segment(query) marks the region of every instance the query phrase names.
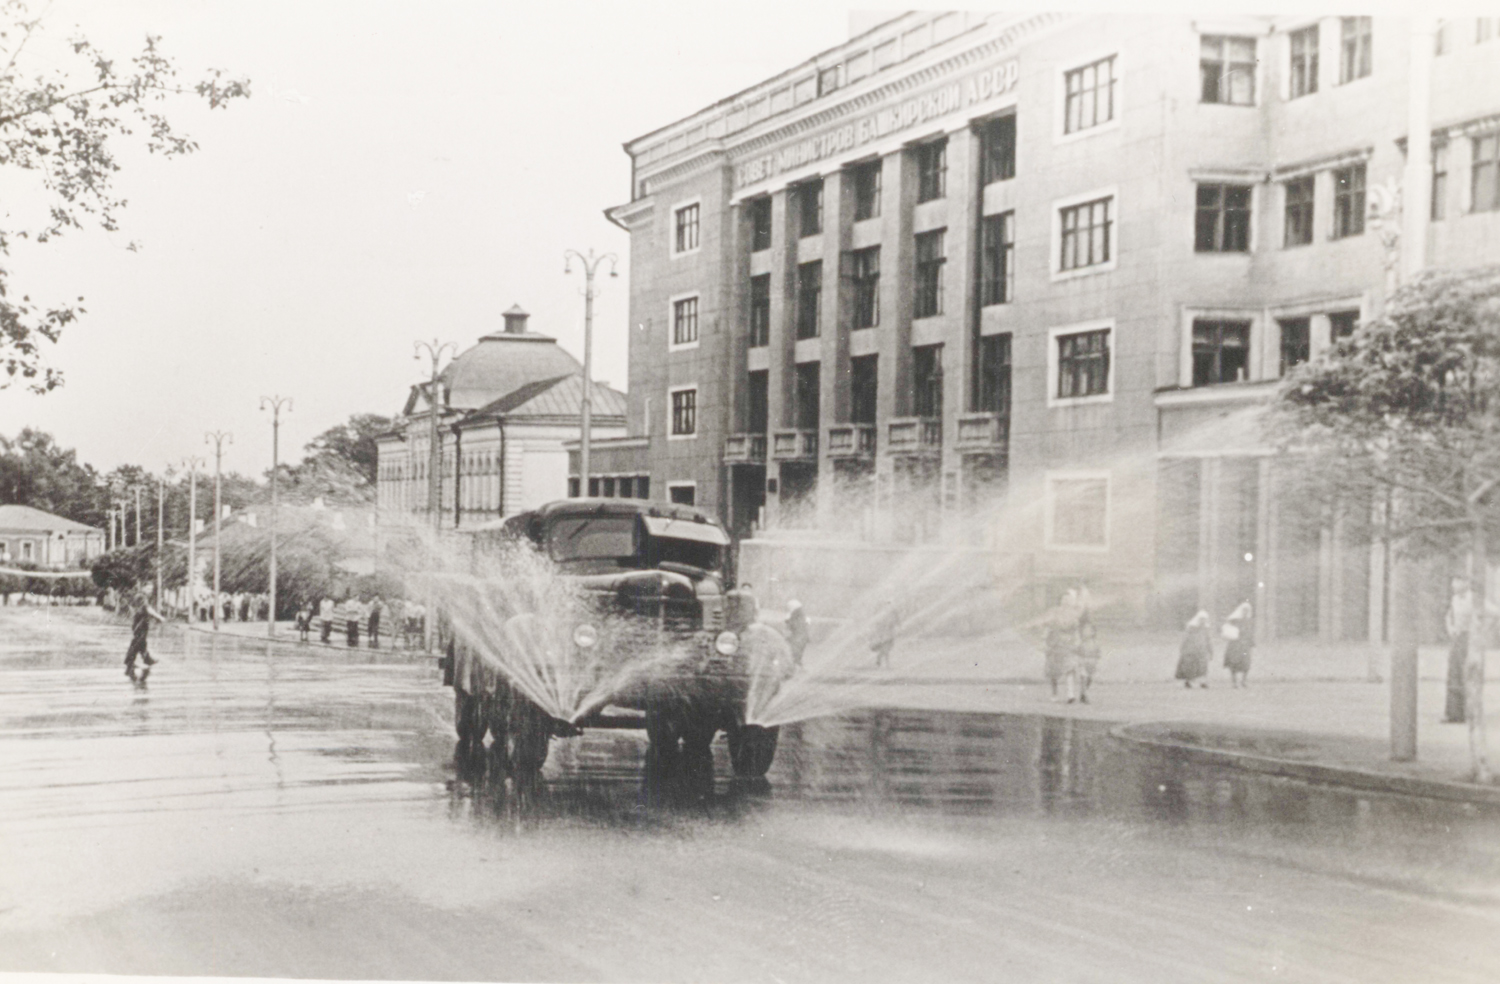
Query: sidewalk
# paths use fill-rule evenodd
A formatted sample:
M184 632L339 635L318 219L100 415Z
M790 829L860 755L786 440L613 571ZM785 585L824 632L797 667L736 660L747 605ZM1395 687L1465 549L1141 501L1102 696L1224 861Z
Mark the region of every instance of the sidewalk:
M268 627L265 621L221 621L216 634L258 641L268 641L298 647L350 651L343 631L334 631L328 643L321 643L319 630L315 624L306 643L301 643L295 622L277 620L275 639L268 639L267 632ZM373 651L392 651L427 657L425 651L418 649L405 649L400 644L400 635L393 636L381 632L379 647ZM211 621L190 623L178 622L170 623L186 630L212 635L216 633ZM372 651L366 634L361 632L358 651Z

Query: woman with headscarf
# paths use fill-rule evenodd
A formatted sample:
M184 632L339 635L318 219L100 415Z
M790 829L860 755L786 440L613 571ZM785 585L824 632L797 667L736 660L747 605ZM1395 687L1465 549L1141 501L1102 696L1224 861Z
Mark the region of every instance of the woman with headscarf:
M1213 654L1213 644L1209 626L1211 618L1206 610L1199 610L1186 625L1174 678L1182 681L1185 688L1191 688L1195 681L1201 681L1200 686L1204 688L1208 686L1206 679Z
M793 665L800 667L805 650L810 640L810 628L808 618L800 601L794 599L788 602L788 615L786 621L786 633L792 652Z
M1227 641L1224 657L1224 665L1231 671L1232 687L1247 687L1246 677L1250 668L1254 641L1252 607L1249 601L1243 601L1230 615L1221 628L1221 633Z

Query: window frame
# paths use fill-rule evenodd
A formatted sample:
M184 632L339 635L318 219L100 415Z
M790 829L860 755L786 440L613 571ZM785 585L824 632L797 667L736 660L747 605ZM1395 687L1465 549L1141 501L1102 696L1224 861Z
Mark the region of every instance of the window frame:
M1188 319L1188 336L1187 341L1189 369L1189 389L1207 389L1212 387L1256 381L1256 329L1257 319L1251 316L1225 316L1209 313L1195 312ZM1197 327L1200 322L1209 325L1218 326L1221 330L1224 325L1243 326L1245 333L1243 379L1225 379L1210 380L1201 384L1197 382L1197 353L1196 343ZM1220 332L1214 358L1221 375L1223 346Z
M1315 240L1316 204L1316 173L1308 173L1281 180L1283 200L1282 218L1283 224L1283 237L1282 248L1293 248L1312 244ZM1291 220L1294 205L1300 213L1305 207L1306 213L1306 228L1305 237L1295 241L1291 239L1293 224ZM1292 188L1293 184L1301 186L1305 185L1308 190L1306 200L1292 201Z
M1196 181L1195 188L1194 252L1200 254L1250 254L1254 247L1254 226L1255 202L1254 185L1225 181ZM1243 247L1235 248L1229 246L1231 228L1230 219L1229 194L1231 190L1245 192L1247 200L1243 209L1234 209L1233 214L1243 214ZM1209 246L1203 246L1203 219L1207 211L1216 216ZM1202 202L1203 191L1210 188L1218 190L1217 204L1210 209L1206 209Z
M1340 20L1340 64L1339 85L1346 85L1370 76L1373 70L1373 18L1369 16L1342 16Z
M1275 317L1274 322L1277 326L1278 378L1285 378L1289 371L1302 364L1311 361L1313 348L1312 341L1312 316L1308 314L1294 314ZM1287 326L1299 323L1305 331L1301 346L1302 357L1294 362L1288 363L1288 341Z
M1043 474L1043 535L1044 548L1052 551L1076 553L1107 553L1110 548L1112 520L1112 475L1108 469L1048 469ZM1102 542L1097 544L1059 543L1056 537L1057 498L1056 487L1059 482L1102 481L1104 489L1104 512L1102 525L1103 533Z
M850 170L853 202L852 213L854 222L861 222L879 218L881 214L881 199L883 191L883 157L854 166ZM870 206L868 210L860 208L862 204L868 200ZM866 192L870 193L867 200Z
M945 285L944 268L946 264L946 227L919 232L913 236L913 277L912 320L941 316L944 310L943 297ZM923 242L938 242L937 255L923 259L921 255ZM928 299L931 303L922 303Z
M1259 39L1255 36L1231 34L1204 33L1199 35L1199 58L1200 68L1199 103L1203 105L1256 106L1259 93ZM1231 60L1230 44L1235 41L1248 41L1252 47L1252 59L1249 63L1249 100L1243 102L1228 98L1205 99L1205 72L1209 64L1218 65L1216 88L1218 95L1232 94L1231 78L1235 73L1236 66L1242 66L1247 63ZM1219 61L1211 62L1204 58L1203 47L1208 41L1217 41L1220 47Z
M671 296L668 300L667 335L669 352L684 351L698 348L701 335L701 316L702 312L701 293L696 291ZM693 326L693 336L690 340L682 342L677 341L678 315L679 306L690 301L693 302L692 318Z
M1120 222L1119 196L1117 186L1110 186L1055 200L1050 205L1051 236L1049 267L1052 281L1056 281L1108 272L1117 268L1120 252L1119 232ZM1108 199L1111 207L1111 214L1108 220L1108 259L1099 263L1064 269L1062 265L1062 250L1064 238L1063 212Z
M793 429L817 431L822 427L822 385L821 360L808 360L794 363L792 369L792 393L791 408L793 419ZM816 384L810 388L804 387L804 379L810 375L814 376ZM810 393L813 413L808 413L809 403L803 399L804 393ZM810 427L806 422L808 417L813 418ZM806 367L814 367L811 371Z
M870 353L850 358L850 384L849 423L867 426L877 423L879 403L879 353ZM857 371L871 366L871 371L867 374Z
M824 181L820 176L800 182L793 186L797 209L799 239L821 235L824 229Z
M1115 318L1108 318L1050 327L1047 331L1047 379L1046 404L1048 408L1060 408L1113 402L1116 389L1116 370L1118 359L1115 342L1116 328ZM1058 395L1061 378L1060 338L1099 331L1106 332L1107 345L1106 392L1065 397Z
M982 121L976 127L979 137L981 186L1015 179L1017 170L1018 124L1016 110L1012 109ZM999 138L1007 122L1009 126L1008 145L1005 140ZM995 149L998 144L1001 153L996 154Z
M912 148L916 158L917 186L916 204L920 205L932 201L941 200L947 197L946 183L948 138L946 134L917 144Z
M912 396L912 416L925 420L942 420L944 415L944 342L910 346L910 388ZM932 359L930 372L923 376L918 374L919 352L924 360L930 352ZM930 412L923 413L924 408Z
M981 257L980 282L980 303L982 307L1013 303L1015 299L1015 210L1011 209L1003 212L985 215L981 219L980 239ZM991 229L999 229L998 233L992 236ZM995 297L997 287L999 296Z
M667 492L667 503L690 505L695 508L697 507L696 489L698 484L696 480L679 480L666 482ZM692 493L692 503L680 503L672 497L672 492L685 489Z
M771 321L771 273L766 273L749 277L747 327L747 348L761 348L769 345ZM764 323L757 326L757 311L764 311ZM759 283L764 283L765 288L763 298L757 290ZM764 300L763 308L758 302Z
M694 440L699 436L697 395L699 388L697 382L669 387L666 402L666 432L668 440ZM685 393L692 393L692 406L690 410L692 417L692 431L678 432L676 428L678 409L676 397Z
M1124 88L1120 49L1093 52L1060 65L1056 69L1054 143L1069 142L1117 129L1122 116ZM1107 61L1112 62L1111 101L1111 116L1106 120L1076 129L1069 129L1069 104L1068 79L1071 74L1082 71Z
M674 259L695 254L701 249L702 237L702 207L701 196L674 203L669 212L671 218L669 228L670 256ZM678 249L680 214L690 209L695 210L693 226L693 243L690 247Z
M1432 145L1430 161L1431 169L1429 221L1444 221L1447 215L1447 198L1450 172L1448 166L1450 142L1444 141Z
M750 250L752 254L770 249L774 238L773 229L773 208L771 195L761 195L749 199L747 209L749 213L750 235ZM760 219L764 216L764 241L762 245Z
M797 264L794 320L793 329L794 339L800 341L821 337L821 319L823 268L821 259ZM816 275L809 277L806 272L816 267Z
M1476 214L1500 210L1500 130L1473 135L1470 150L1469 214ZM1483 174L1488 174L1491 189L1488 193L1490 204L1481 208L1479 195ZM1481 148L1486 145L1494 150L1492 156L1480 157Z
M973 413L995 413L1009 418L1014 396L1014 338L1012 332L1006 331L980 335L977 340L974 361L975 379ZM986 360L985 353L992 348L1004 348L1004 360L996 364L995 368L1003 369L1003 372L987 373L987 369L993 366ZM1003 409L996 408L999 403L1003 403ZM1003 400L994 395L1003 394Z
M877 327L880 323L880 271L881 246L878 244L849 252L849 278L851 286L850 307L850 330L855 331ZM873 256L873 265L863 262Z
M1366 230L1366 215L1368 204L1368 170L1366 162L1362 161L1331 169L1330 173L1333 185L1333 220L1329 238L1334 241L1362 236ZM1356 175L1360 178L1356 189L1350 181L1351 188L1340 191L1340 176L1344 174ZM1341 208L1341 202L1347 198L1351 207ZM1353 207L1357 196L1357 207Z
M1320 49L1321 39L1320 24L1316 22L1286 31L1288 56L1287 69L1287 101L1314 95L1318 92L1320 77ZM1312 42L1309 48L1303 52L1304 71L1298 72L1297 39L1310 37Z

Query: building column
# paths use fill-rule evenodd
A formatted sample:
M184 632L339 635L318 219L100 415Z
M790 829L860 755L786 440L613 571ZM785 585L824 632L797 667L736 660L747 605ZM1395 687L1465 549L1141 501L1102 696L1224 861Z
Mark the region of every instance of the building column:
M779 525L780 485L779 467L771 457L771 433L790 424L793 403L795 331L796 243L789 206L791 197L786 187L772 193L772 240L770 248L770 310L768 340L768 403L766 526L773 528ZM774 492L769 488L772 481L776 483Z
M821 323L819 397L820 415L818 423L817 526L829 527L832 511L836 508L832 461L828 456L828 426L848 419L850 398L849 340L846 314L847 302L843 266L853 231L847 215L852 213L852 202L846 202L843 171L836 171L823 178L822 278L820 319Z
M1198 608L1210 613L1211 619L1222 620L1228 613L1217 610L1220 579L1218 575L1220 538L1219 534L1220 518L1219 500L1220 460L1214 457L1201 458L1199 475Z
M947 217L944 312L952 312L947 316L944 346L943 408L943 442L940 475L944 536L963 536L968 533L958 521L962 513L962 457L958 451L958 416L969 408L977 354L978 321L980 314L977 254L980 249L980 215L983 205L980 159L981 142L974 128L967 125L947 135Z
M1257 513L1256 524L1254 614L1258 631L1257 638L1264 641L1272 641L1276 636L1274 594L1272 590L1276 515L1272 497L1272 463L1270 457L1261 457L1257 462Z
M917 189L911 158L903 149L883 157L881 200L881 239L880 324L878 328L877 396L876 421L877 432L875 538L879 541L891 540L895 460L886 450L891 418L907 415L911 410L910 361L910 334L913 305L914 250L912 235L912 215Z

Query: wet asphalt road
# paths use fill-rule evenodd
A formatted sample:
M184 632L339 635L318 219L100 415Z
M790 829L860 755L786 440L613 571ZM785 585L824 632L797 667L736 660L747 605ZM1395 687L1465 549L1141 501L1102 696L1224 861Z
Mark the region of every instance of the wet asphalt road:
M1099 724L1061 719L890 710L862 711L788 727L766 783L732 784L723 747L713 788L644 773L644 736L608 731L556 743L540 784L520 788L479 761L455 761L450 700L428 661L398 654L295 649L168 631L152 647L164 660L142 690L120 671L126 631L94 611L0 610L0 971L513 981L1185 981L1491 982L1500 978L1500 817L1464 806L1355 794L1153 760L1115 746Z

